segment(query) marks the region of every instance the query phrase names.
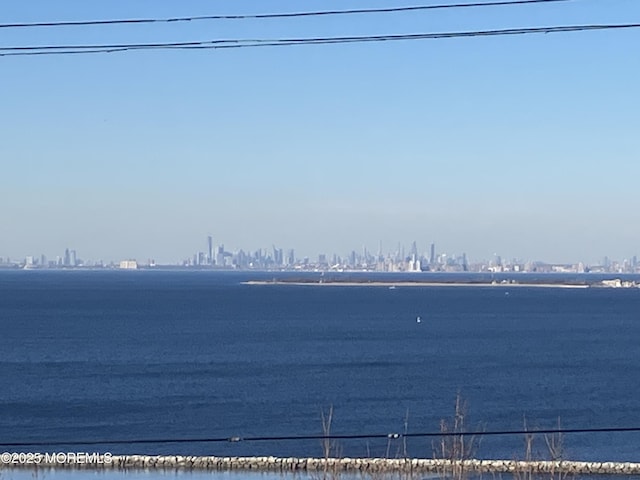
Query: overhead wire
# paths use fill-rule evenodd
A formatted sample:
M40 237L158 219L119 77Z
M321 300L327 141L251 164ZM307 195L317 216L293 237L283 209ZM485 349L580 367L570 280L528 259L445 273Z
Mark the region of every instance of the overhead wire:
M35 22L27 23L6 23L0 24L0 28L66 27L130 24L171 23L218 20L274 19L305 17L363 14L394 13L448 9L522 5L567 2L575 0L498 0L486 2L474 2L446 4L408 6L400 7L336 10L255 14L215 15L193 16L166 18L116 19L104 20L70 21Z
M242 437L238 436L226 437L195 438L149 439L109 439L78 441L41 441L19 442L0 442L0 447L7 448L23 448L39 446L47 446L51 447L62 446L122 445L147 444L164 444L205 443L269 442L316 440L343 440L421 438L440 437L493 436L549 434L624 433L640 432L640 427L606 427L604 428L592 428L517 430L446 432L394 433L380 434L326 435L302 435Z
M393 41L409 41L434 39L504 36L509 35L544 34L586 31L631 29L640 28L640 23L628 23L624 24L603 24L536 27L468 31L409 34L374 35L360 36L292 38L276 39L224 39L200 41L117 44L72 45L54 45L32 46L0 47L0 56L41 55L50 55L92 53L110 53L137 50L204 49L223 49L307 45L336 44Z

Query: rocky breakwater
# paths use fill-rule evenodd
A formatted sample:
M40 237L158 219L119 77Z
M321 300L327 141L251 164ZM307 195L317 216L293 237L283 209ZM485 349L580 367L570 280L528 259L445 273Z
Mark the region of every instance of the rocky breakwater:
M377 474L412 473L494 473L517 474L525 473L540 474L597 475L640 475L640 463L557 461L476 460L406 459L361 458L305 458L187 456L110 455L98 456L88 462L71 461L61 462L59 458L49 458L40 453L31 455L41 455L39 463L0 463L0 471L4 468L38 468L103 470L104 469L127 470L184 470L280 472L294 472L373 473Z

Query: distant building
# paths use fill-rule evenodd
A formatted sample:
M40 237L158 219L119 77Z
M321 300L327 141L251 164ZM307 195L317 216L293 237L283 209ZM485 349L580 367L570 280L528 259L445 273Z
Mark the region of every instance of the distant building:
M218 248L216 256L216 265L221 267L226 265L225 264L225 254L224 245L220 245Z
M414 256L413 253L409 262L408 261L406 267L407 271L412 272L420 272L421 270L421 264L420 260L417 259L415 254Z
M133 270L138 269L138 265L136 260L122 260L121 262L120 260L119 268L122 269Z

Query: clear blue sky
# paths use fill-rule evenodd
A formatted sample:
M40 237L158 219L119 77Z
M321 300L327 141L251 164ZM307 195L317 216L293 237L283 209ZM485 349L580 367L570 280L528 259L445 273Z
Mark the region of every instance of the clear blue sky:
M434 240L440 252L467 253L472 260L491 257L596 262L606 255L621 259L640 253L638 182L640 178L640 29L505 37L205 51L151 51L75 56L0 57L2 104L0 150L0 256L61 255L66 247L77 249L80 258L107 259L134 258L173 262L205 248L207 234L231 250L277 246L315 257L319 252L344 254L363 245L375 251L380 240L385 251L416 240L422 251ZM1 46L171 41L431 32L592 23L640 23L640 0L575 0L556 4L320 18L202 22L183 24L0 30ZM450 0L394 1L271 1L153 0L96 2L31 0L3 8L0 23L273 12L454 3Z

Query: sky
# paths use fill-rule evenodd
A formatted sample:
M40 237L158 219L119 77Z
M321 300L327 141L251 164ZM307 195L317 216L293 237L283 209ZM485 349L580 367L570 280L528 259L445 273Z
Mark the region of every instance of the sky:
M107 261L128 258L174 263L205 249L208 234L229 251L277 247L314 258L320 253L345 255L352 250L395 251L399 241L408 248L415 239L421 252L435 241L439 252L463 254L473 261L494 257L563 262L599 263L605 255L622 260L640 254L638 184L640 177L640 94L640 29L551 34L198 51L150 50L88 55L0 57L0 133L0 256L18 259L28 255L62 256L65 248L76 249L80 258ZM120 43L418 33L605 23L640 23L640 0L572 0L545 4L292 19L206 21L168 24L0 29L0 46ZM264 13L456 3L451 0L400 2L377 0L270 1L154 0L96 2L31 0L1 7L0 23Z

